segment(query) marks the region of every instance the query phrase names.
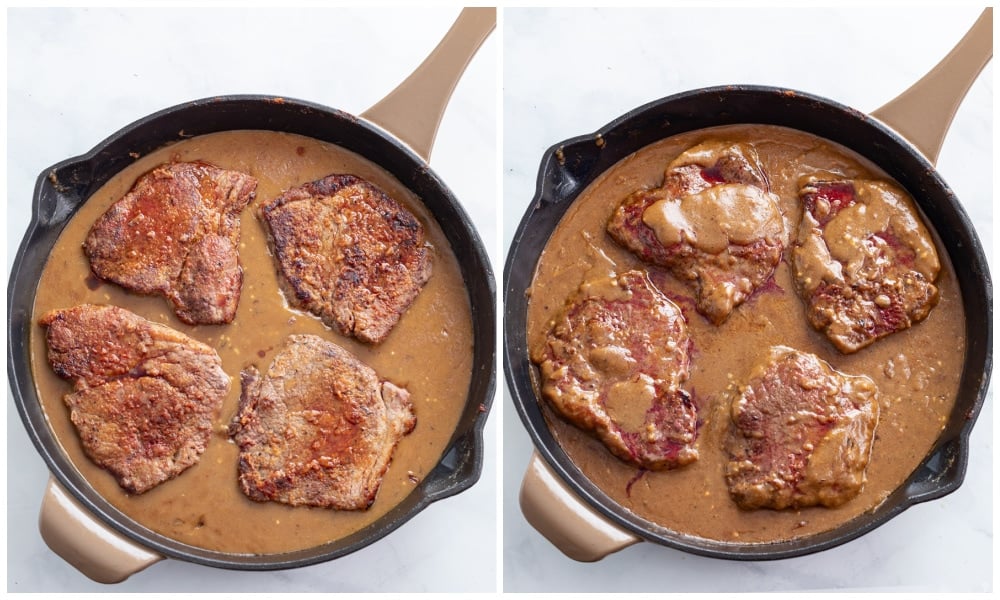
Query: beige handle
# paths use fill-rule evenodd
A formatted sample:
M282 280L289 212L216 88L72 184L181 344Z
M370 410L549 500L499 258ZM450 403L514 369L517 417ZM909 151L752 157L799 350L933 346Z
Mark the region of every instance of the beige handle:
M953 50L922 78L893 100L872 112L872 116L886 123L914 145L932 164L936 164L946 133L961 102L978 75L992 57L992 8L987 8Z
M496 8L465 8L436 48L412 74L384 98L360 115L391 133L412 148L420 157L429 162L436 134L446 106L457 83L469 62L496 24Z
M524 515L528 522L562 552L572 559L584 562L592 562L640 541L641 539L613 524L586 504L562 482L537 453L533 452L520 491L520 504Z
M165 557L123 537L100 522L77 502L60 484L50 477L42 503L39 524L42 537L50 549L86 576L100 583L118 583Z

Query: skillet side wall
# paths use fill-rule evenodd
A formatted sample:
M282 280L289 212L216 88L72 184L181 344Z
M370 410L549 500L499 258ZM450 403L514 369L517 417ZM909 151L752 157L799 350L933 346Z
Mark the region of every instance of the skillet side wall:
M752 86L727 86L680 93L639 107L602 128L597 134L577 137L552 147L544 156L537 181L536 196L514 236L505 269L505 372L520 417L543 457L584 500L614 522L651 541L713 557L740 559L778 559L810 553L844 543L881 525L913 503L939 497L957 489L964 476L968 448L967 439L986 395L991 365L992 335L992 284L981 246L962 207L931 165L907 143L867 115L825 99L790 90ZM955 264L966 314L986 316L986 326L974 319L966 319L967 353L957 404L939 442L921 468L877 510L836 530L807 539L762 546L736 546L681 536L624 511L585 478L555 442L540 411L531 382L534 372L528 359L525 335L527 300L523 292L530 286L540 252L565 211L587 186L618 161L646 145L672 135L714 126L749 123L785 126L830 139L870 159L910 191Z

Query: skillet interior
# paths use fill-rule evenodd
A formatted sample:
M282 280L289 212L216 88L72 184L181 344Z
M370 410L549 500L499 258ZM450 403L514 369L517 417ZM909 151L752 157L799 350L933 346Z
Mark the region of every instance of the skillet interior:
M513 238L505 270L505 370L516 407L540 454L579 496L613 522L649 540L704 555L738 559L769 559L796 556L835 546L870 531L914 503L937 498L960 487L966 469L969 434L985 398L991 366L992 286L983 250L959 202L927 161L905 141L869 116L823 98L782 89L753 86L730 86L691 91L662 99L630 111L592 135L574 138L552 147L542 159L535 197ZM838 142L873 161L910 191L955 264L966 315L983 317L985 325L976 318L966 319L968 350L956 405L938 443L912 477L878 508L834 530L807 538L771 544L729 544L681 535L625 511L587 480L566 456L548 430L531 382L535 374L529 360L525 337L527 302L524 292L530 286L539 255L565 211L589 184L622 158L651 143L679 133L728 124L769 124L801 130Z
M347 113L302 101L263 96L233 96L199 100L164 110L130 125L105 140L88 154L59 163L41 174L36 185L32 221L15 258L8 290L8 370L16 404L33 442L58 480L93 513L120 532L150 548L173 557L218 567L249 569L275 569L302 566L335 558L359 549L391 532L432 502L463 491L476 482L482 470L483 450L482 432L492 400L495 381L494 362L495 286L488 258L471 221L452 194L423 161L389 135ZM460 262L463 279L470 297L475 339L472 379L463 412L441 461L407 498L375 523L345 538L307 550L271 555L244 555L210 551L185 545L150 531L131 521L92 490L64 455L48 427L32 382L28 342L35 289L45 262L64 225L87 198L134 159L130 154L143 155L168 143L196 135L237 129L264 129L300 134L341 146L375 162L414 192L434 215Z

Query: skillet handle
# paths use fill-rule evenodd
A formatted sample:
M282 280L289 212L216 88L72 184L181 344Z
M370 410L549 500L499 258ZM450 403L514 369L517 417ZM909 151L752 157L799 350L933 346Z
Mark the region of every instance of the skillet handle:
M118 583L165 557L136 544L108 528L77 502L55 479L50 477L42 503L39 521L39 527L43 539L54 552L86 576L99 583Z
M413 149L421 157L429 163L432 148L445 108L458 81L471 59L496 25L496 8L464 8L455 22L435 49L411 75L384 98L360 115L393 134Z
M981 71L992 58L992 8L987 8L949 54L922 78L897 97L870 114L893 128L920 150L932 164L936 164L946 133L961 102Z
M537 453L533 451L520 491L520 503L524 516L530 524L568 557L581 562L592 562L600 560L608 555L640 541L638 537L616 526L588 506L562 482Z

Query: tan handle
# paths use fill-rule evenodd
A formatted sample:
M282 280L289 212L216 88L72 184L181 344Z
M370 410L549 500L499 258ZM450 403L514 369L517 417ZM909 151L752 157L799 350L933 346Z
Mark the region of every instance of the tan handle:
M426 59L410 76L379 102L360 115L391 133L412 148L420 157L429 162L436 134L446 106L457 83L469 62L496 25L496 8L465 8L441 41Z
M520 491L520 504L524 515L528 522L555 546L570 558L584 562L593 562L642 540L614 524L588 506L562 482L537 453L533 452Z
M42 503L39 524L42 537L50 549L86 576L100 583L118 583L165 557L136 544L108 528L85 509L54 479L50 477Z
M882 121L894 129L913 144L932 164L936 164L946 133L961 102L979 74L992 57L992 8L986 8L969 31L948 55L923 77L900 95L883 106L872 112L872 116Z

